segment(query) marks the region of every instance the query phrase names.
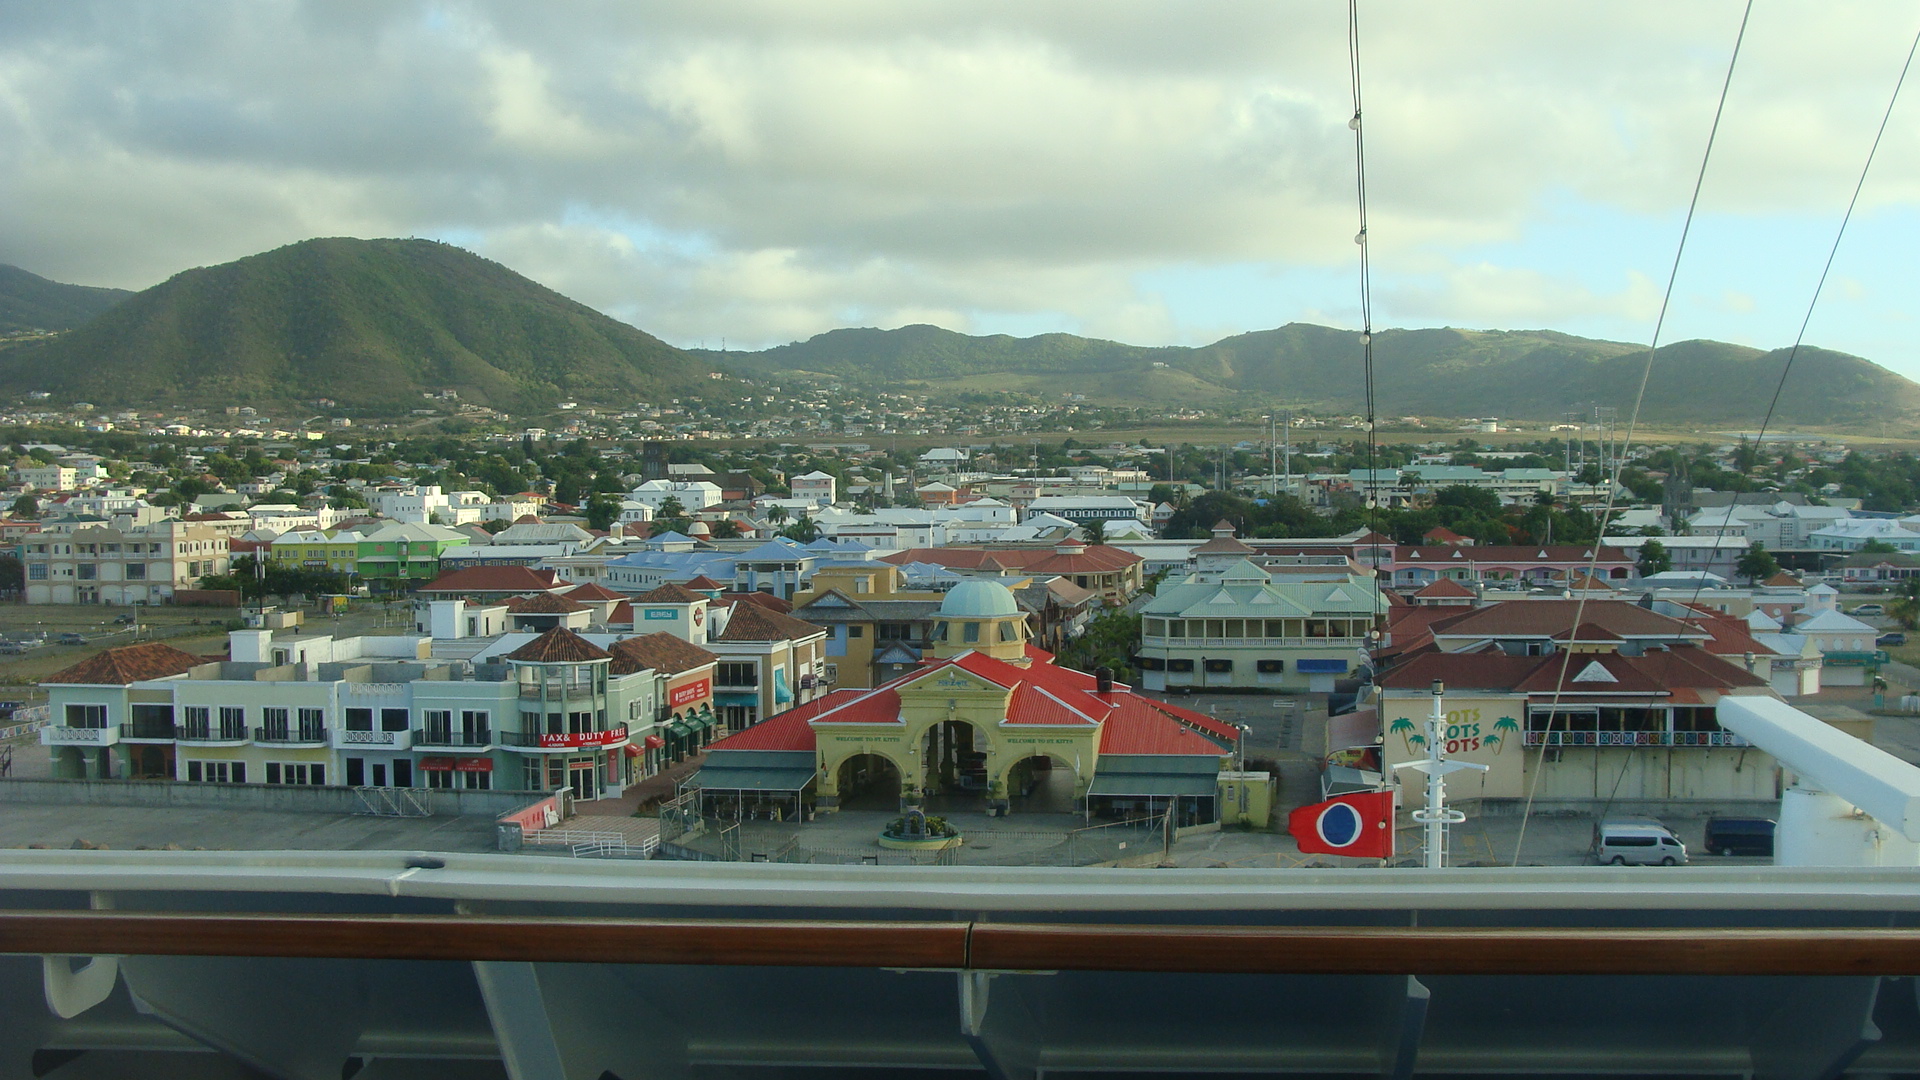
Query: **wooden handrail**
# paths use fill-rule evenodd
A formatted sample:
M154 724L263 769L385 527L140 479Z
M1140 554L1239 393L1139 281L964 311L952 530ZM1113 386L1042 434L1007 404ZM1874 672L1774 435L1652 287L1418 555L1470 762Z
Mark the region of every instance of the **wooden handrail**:
M1064 970L1259 974L1920 975L1920 929L1668 929L1570 928L1190 927L961 922L759 921L440 915L290 915L97 911L0 911L0 955L175 955L953 969L1020 971Z
M965 967L967 923L721 921L551 917L403 915L287 915L97 911L53 912L0 912L0 954L87 955L180 955L430 960L470 960L839 967L955 968Z

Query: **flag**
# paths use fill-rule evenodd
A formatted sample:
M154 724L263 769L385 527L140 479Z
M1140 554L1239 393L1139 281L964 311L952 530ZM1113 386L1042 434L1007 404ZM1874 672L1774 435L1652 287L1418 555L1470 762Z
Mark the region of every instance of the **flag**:
M1394 855L1393 791L1345 793L1327 801L1302 807L1291 812L1288 827L1302 854L1328 854L1389 859Z

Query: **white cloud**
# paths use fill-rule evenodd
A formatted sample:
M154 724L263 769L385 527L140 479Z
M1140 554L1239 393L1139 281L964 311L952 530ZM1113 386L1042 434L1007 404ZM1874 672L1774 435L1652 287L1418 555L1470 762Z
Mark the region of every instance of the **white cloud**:
M1153 268L1243 265L1323 275L1317 292L1268 301L1250 276L1245 330L1346 306L1355 222L1343 10L1326 3L1144 5L727 0L607 7L445 0L379 6L230 0L140 4L76 2L11 9L0 62L0 259L67 280L140 287L176 271L314 235L446 235L673 341L775 342L854 322L934 321L960 330L1007 318L1146 342L1183 340L1220 322L1132 284ZM1545 326L1648 319L1649 282L1672 252L1492 254L1539 228L1547 193L1641 219L1674 214L1689 194L1740 8L1737 3L1545 5L1507 0L1446 4L1363 3L1370 203L1381 310L1402 321ZM1705 193L1705 206L1754 218L1838 212L1895 76L1913 15L1904 5L1777 3L1757 7ZM1920 203L1920 142L1898 116L1865 197L1869 208ZM1745 284L1699 288L1732 332L1775 299ZM1912 295L1897 282L1878 282L1878 296Z

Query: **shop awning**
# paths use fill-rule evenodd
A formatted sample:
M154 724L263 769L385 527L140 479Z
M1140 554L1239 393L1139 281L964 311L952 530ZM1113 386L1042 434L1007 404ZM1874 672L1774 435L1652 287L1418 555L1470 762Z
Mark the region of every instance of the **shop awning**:
M1217 794L1220 760L1219 756L1181 755L1114 755L1101 755L1088 791L1089 796L1130 797L1177 797L1212 796Z
M674 721L664 726L671 737L683 740L687 739L691 736L691 732L687 725L680 721Z
M774 673L774 698L777 703L787 703L793 701L793 695L786 678L785 669L776 669Z
M814 756L811 751L776 751L712 750L706 762L694 777L691 786L710 792L748 792L797 793L812 783L816 774Z
M711 726L711 721L705 717L689 715L684 722L690 732L697 735L706 732Z
M656 734L648 734L643 741L644 745L648 748L658 749L665 746L665 740Z

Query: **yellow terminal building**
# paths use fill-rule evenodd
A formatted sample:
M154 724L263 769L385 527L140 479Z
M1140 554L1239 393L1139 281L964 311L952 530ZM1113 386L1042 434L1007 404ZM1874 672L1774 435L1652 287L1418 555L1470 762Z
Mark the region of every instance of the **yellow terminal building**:
M1008 588L994 581L972 580L953 587L935 615L930 656L917 667L872 689L843 689L714 744L696 783L720 814L773 809L789 813L838 809L896 810L910 804L946 811L1079 812L1098 817L1130 817L1173 809L1181 827L1220 821L1222 770L1230 770L1235 729L1210 717L1144 697L1104 673L1090 674L1054 665L1051 656L1027 642L1026 619ZM1236 819L1248 800L1235 794ZM1263 825L1267 808L1257 805L1255 815Z

